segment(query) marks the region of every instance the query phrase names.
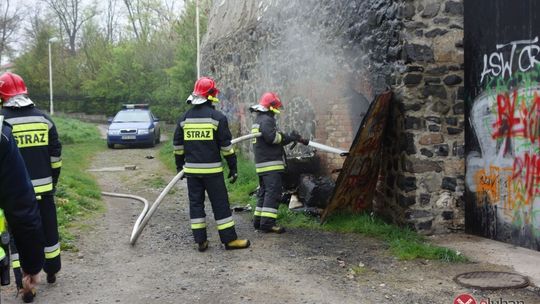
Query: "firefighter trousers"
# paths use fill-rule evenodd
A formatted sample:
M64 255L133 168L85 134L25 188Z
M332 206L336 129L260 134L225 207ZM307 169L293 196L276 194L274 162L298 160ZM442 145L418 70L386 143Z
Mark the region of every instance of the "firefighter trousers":
M56 208L53 195L43 195L38 198L38 204L40 212L45 239L45 245L44 249L45 257L45 263L43 269L47 274L56 274L61 268L60 246L58 228ZM14 240L11 238L10 246L12 266L16 282L21 272L19 257Z
M257 202L253 221L255 229L268 230L275 226L277 217L279 204L282 197L282 177L280 172L272 172L259 176L259 189L257 195Z
M204 176L187 176L188 193L190 205L190 213L191 227L195 242L200 243L207 240L206 221L206 216L204 204L206 191L210 200L221 242L225 244L237 239L234 223L229 203L227 190L225 184L223 174L218 175Z

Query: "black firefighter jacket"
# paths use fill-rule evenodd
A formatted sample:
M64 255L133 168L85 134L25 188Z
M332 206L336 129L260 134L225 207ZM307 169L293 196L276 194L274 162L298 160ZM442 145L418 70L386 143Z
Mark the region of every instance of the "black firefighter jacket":
M224 114L217 110L212 106L210 100L205 103L200 105L196 105L189 109L177 123L173 141L176 166L178 172L184 168L184 173L188 176L205 176L218 174L222 174L223 170L221 155L225 157L231 172L237 172L237 162L236 155L231 142L232 136L229 128L227 119Z
M9 126L0 124L1 131L0 140L0 206L3 210L10 227L12 233L15 239L19 253L22 268L26 273L33 274L37 274L42 268L44 261L44 239L41 220L40 213L32 186L23 160L17 147Z
M56 128L50 117L31 105L22 108L10 107L6 107L2 108L1 114L4 115L4 119L13 129L13 135L24 159L33 185L36 196L52 194L59 177L62 163L61 158L61 146Z
M261 137L255 138L253 141L256 167L256 171L259 175L263 175L274 172L284 172L286 165L285 153L283 147L283 146L288 144L293 140L290 136L278 131L273 113L269 112L258 112L254 123L252 126L252 133L262 133Z

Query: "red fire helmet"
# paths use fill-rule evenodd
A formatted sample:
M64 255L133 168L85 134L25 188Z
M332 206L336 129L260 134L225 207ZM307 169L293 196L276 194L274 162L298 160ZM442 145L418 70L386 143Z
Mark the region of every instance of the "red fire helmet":
M0 97L3 101L7 101L11 97L22 94L27 94L27 88L22 78L18 75L10 72L6 72L0 76Z
M258 104L268 109L274 108L276 110L281 108L282 104L279 97L278 97L276 93L270 92L265 92L261 97Z
M194 86L193 96L194 95L201 97L207 98L210 96L216 97L219 93L219 89L216 88L215 81L212 79L208 77L200 77L196 82Z

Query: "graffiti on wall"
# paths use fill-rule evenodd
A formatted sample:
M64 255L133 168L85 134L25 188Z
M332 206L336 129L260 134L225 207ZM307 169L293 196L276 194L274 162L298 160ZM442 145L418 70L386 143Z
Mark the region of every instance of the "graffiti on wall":
M488 203L497 205L503 220L519 226L524 225L532 225L537 232L540 224L540 88L540 87L525 87L497 93L495 92L483 94L475 100L470 113L470 121L477 138L481 153L470 152L467 157L467 184L472 192L476 193L478 201L483 201L485 195Z
M477 209L490 210L488 215L492 220L478 220L472 225L497 225L482 230L491 232L487 236L540 250L540 164L540 48L538 36L530 39L514 40L495 44L494 51L482 55L482 69L479 77L481 94L475 97L468 114L473 136L478 144L478 149L470 149L467 154L466 183L469 191L475 195Z
M338 209L347 209L357 212L368 210L372 208L372 202L378 180L381 161L382 142L390 105L392 94L391 92L386 92L375 97L375 101L371 103L370 107L361 124L358 132L351 146L350 152L345 161L342 169L338 177L334 191L329 203L322 216L322 222L332 212Z

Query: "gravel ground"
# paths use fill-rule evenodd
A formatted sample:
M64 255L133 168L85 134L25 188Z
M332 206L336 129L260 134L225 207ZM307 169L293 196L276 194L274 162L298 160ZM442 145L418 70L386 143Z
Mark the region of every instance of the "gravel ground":
M476 299L511 300L526 303L540 303L539 289L532 287L518 290L480 291L461 287L451 280L456 274L478 270L511 270L502 266L479 263L451 264L426 260L400 261L391 256L383 242L356 234L344 234L292 229L281 235L269 235L256 232L251 227L250 214L245 212L235 213L236 228L240 238L250 238L252 245L248 250L226 251L219 241L213 219L208 229L210 245L208 252L198 253L192 239L189 223L186 182L181 180L166 198L152 218L134 247L128 243L134 222L143 208L138 202L119 198L103 197L107 212L84 223L83 228L76 231L78 252L63 252L63 267L55 284L47 285L44 276L34 303L323 303L453 303L456 296L463 293L473 294ZM136 165L138 169L114 172L93 172L103 191L135 194L153 201L173 176L158 160L146 156L157 156L159 147L153 148L117 149L104 151L96 156L92 163L91 168L118 167ZM15 298L13 286L3 288L2 303L22 303L21 298ZM207 203L207 213L211 213Z

